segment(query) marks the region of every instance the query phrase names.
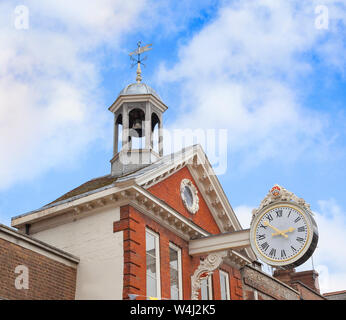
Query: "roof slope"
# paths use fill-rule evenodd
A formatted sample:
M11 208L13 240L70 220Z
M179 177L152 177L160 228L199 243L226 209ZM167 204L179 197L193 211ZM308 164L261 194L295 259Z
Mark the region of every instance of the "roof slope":
M191 150L191 149L196 146L192 146L184 150L175 153L169 154L159 159L153 163L139 169L133 172L124 175L119 177L119 176L106 175L101 177L95 178L91 180L86 182L72 190L68 192L51 202L45 205L44 207L53 205L59 202L94 191L98 190L98 189L113 185L117 182L122 182L140 177L154 171L171 163L176 159L181 158L187 150Z
M49 206L56 203L85 193L90 192L109 185L113 184L117 179L118 178L110 175L106 175L98 178L96 178L84 183L76 188L66 193L60 197L46 205L44 206Z

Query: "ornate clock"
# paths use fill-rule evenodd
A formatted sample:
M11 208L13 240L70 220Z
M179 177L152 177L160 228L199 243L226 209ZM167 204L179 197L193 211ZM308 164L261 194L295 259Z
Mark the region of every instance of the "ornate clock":
M302 199L297 197L291 192L275 184L263 201L258 209L253 210L253 214L250 231L250 240L251 246L259 259L268 264L275 267L281 267L287 269L297 267L309 259L316 248L318 240L318 229L309 205Z

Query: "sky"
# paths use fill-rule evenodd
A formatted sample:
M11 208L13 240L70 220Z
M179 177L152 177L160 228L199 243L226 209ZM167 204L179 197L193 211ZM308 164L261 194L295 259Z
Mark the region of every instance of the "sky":
M257 207L274 184L279 184L309 202L319 227L320 240L312 260L308 261L297 270L316 269L319 273L321 291L326 292L346 289L346 252L344 248L346 223L346 138L345 91L346 3L341 0L313 0L171 1L143 0L127 1L115 0L83 1L23 0L19 3L1 0L0 7L0 222L9 226L11 217L39 208L86 181L109 173L113 142L112 114L107 110L127 84L135 82L136 70L132 68L128 53L135 49L139 40L144 44L153 44L142 71L143 81L155 89L169 108L164 115L164 127L168 133L180 129L211 131L216 134L216 155L208 144L201 143L212 163L232 206L244 228L249 227L252 209ZM165 154L175 150L165 139Z

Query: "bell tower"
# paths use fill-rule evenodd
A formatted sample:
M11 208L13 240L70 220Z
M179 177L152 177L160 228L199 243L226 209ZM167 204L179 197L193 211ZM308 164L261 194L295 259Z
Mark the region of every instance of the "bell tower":
M163 154L163 144L162 115L168 108L162 101L158 94L149 86L142 82L140 64L141 66L140 54L145 51L150 50L149 45L140 48L140 41L137 50L130 54L131 59L133 54L137 54L138 57L136 61L137 67L137 82L130 84L124 88L109 109L114 115L114 132L113 157L111 160L111 174L114 176L121 176L133 172L158 160ZM154 135L157 129L158 134Z

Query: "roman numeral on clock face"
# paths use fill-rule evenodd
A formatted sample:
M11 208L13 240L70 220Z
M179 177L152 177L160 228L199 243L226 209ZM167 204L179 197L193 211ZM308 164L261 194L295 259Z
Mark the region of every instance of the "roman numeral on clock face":
M301 217L297 217L294 221L296 224L300 219L301 221Z
M271 214L269 214L268 213L267 218L269 222L273 221L273 218Z
M265 251L269 248L269 244L267 242L263 242L265 243L261 244L262 249Z
M298 227L297 231L300 232L304 232L305 230L305 226L301 226L303 227Z
M276 217L282 217L282 215L283 211L280 209L281 210L277 210L276 213Z
M271 249L271 251L269 253L270 256L272 257L276 255L276 249L272 248L274 249Z
M287 257L286 254L285 250L281 250L281 258L286 258Z
M300 242L304 242L304 239L300 237L298 237L297 236L296 241Z
M266 235L264 234L260 235L258 235L258 240L264 240L266 237Z

